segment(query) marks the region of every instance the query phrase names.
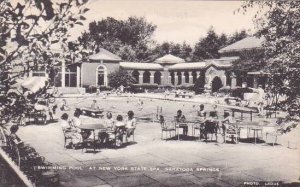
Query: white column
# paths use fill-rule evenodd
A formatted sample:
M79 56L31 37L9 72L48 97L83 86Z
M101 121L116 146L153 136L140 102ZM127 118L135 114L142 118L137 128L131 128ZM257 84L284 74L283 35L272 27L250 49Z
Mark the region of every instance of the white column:
M189 84L193 84L193 80L192 71L187 73L190 75L189 76Z
M161 84L163 85L164 83L164 77L163 73L161 73L160 80L161 80L160 83Z
M60 86L65 87L65 67L66 69L65 65L65 61L62 61L62 66L61 77L62 75L61 79L62 85Z
M235 88L236 86L236 75L233 73L232 72L231 79L231 88Z
M177 86L178 84L178 77L177 72L174 72L174 85Z
M154 84L154 74L155 72L154 71L150 71L150 84Z
M181 74L182 80L182 84L185 84L186 83L185 78L185 72L182 72Z
M172 84L172 78L170 73L169 72L168 79L168 84Z
M222 80L223 86L226 86L226 81L227 79L225 75L223 77L222 75Z
M207 79L206 84L210 85L212 80L210 79L212 79L211 76L212 75L207 75L206 78Z
M139 84L143 84L143 75L144 71L139 71L139 81L138 79L139 83L138 81Z
M80 66L77 66L76 69L77 76L76 77L76 83L77 87L80 87Z

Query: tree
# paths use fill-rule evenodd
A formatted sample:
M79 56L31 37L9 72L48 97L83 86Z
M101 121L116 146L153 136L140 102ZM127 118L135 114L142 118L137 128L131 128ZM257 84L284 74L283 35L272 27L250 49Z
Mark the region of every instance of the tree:
M109 74L108 78L109 86L113 88L117 88L121 86L122 85L126 87L131 85L137 82L135 80L127 71L123 70L122 70Z
M153 49L153 53L157 55L154 56L157 58L167 54L171 54L178 57L182 58L188 61L190 61L191 57L192 49L190 45L185 42L182 43L184 44L178 44L171 42L164 42L161 44L157 44L155 48Z
M228 37L228 41L226 42L228 46L229 45L232 44L247 37L248 35L246 31L244 30L239 31L241 32L236 31L235 33Z
M285 104L291 110L287 110L291 113L300 115L300 105L299 101L300 87L299 75L300 71L300 25L299 21L300 17L300 1L249 1L244 3L241 9L245 11L253 7L258 7L259 9L255 16L256 17L255 22L258 28L258 32L257 35L265 37L264 50L264 57L262 60L266 61L268 65L267 68L271 75L270 76L272 85L270 86L274 91L278 91L282 94L286 95L287 98Z
M123 60L143 60L148 57L143 54L148 54L148 50L149 48L147 44L151 42L151 38L156 28L156 26L151 23L148 23L145 18L141 17L142 18L134 17L130 17L126 20L117 20L108 16L107 18L97 22L96 21L89 23L89 30L81 35L78 39L79 43L81 43L84 48L96 52L102 47L114 53L119 54L117 53L124 54ZM125 49L132 49L130 53L126 55L122 52Z
M88 0L63 0L59 1L49 0L24 0L14 1L2 0L0 4L0 67L1 71L0 76L0 84L5 86L4 94L7 100L12 101L7 92L15 82L16 79L24 75L28 75L29 71L39 68L49 69L50 68L61 59L71 61L71 56L67 45L65 45L68 39L68 30L76 25L84 25L81 21L86 19L83 14L89 10L83 6ZM16 102L12 102L7 106L7 102L0 99L0 106L5 105L7 110L12 109L11 113L16 107ZM50 49L56 44L60 50L59 52L54 52ZM24 101L23 105L27 105L29 103ZM16 69L20 69L21 66L24 69L16 71ZM61 57L60 58L56 58L55 54Z
M195 44L195 49L193 54L193 58L196 60L201 60L205 59L218 58L219 56L218 51L220 48L220 43L218 35L217 35L212 27L208 30L206 37L200 39L198 43Z

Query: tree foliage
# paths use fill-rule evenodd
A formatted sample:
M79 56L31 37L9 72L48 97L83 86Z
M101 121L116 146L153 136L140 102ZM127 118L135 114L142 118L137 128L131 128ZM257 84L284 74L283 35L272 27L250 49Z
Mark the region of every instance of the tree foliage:
M89 23L89 30L81 35L78 40L83 46L85 49L89 49L97 53L101 47L102 47L116 54L118 54L124 58L124 60L142 60L147 57L143 54L147 53L148 47L147 43L151 41L151 38L156 28L156 26L151 23L148 23L145 18L141 17L130 17L126 20L117 20L111 17L107 17L107 18L97 22L96 21Z
M128 72L124 70L122 70L109 74L108 78L109 86L113 88L117 88L121 86L122 85L126 87L131 85L135 83L136 83L136 81Z
M0 2L0 67L1 71L0 76L0 84L5 85L5 89L1 90L1 98L4 94L5 99L0 99L0 107L5 105L7 110L11 109L14 113L14 108L18 107L15 102L8 104L11 99L7 93L10 88L14 84L16 79L24 75L28 75L30 71L38 68L42 68L48 70L55 64L63 60L71 61L71 54L66 44L68 39L68 30L76 25L83 25L82 21L85 20L84 13L89 10L83 6L88 0L63 0L59 1L53 0L20 0L16 1L2 0ZM26 101L24 105L29 104ZM54 45L56 50L53 50Z
M34 0L12 1L4 0L0 2L0 29L0 69L6 72L11 72L15 66L26 66L26 71L38 66L51 65L54 53L50 50L53 45L59 46L60 50L67 54L68 47L64 45L68 38L68 29L73 27L76 25L82 25L81 21L85 19L82 15L89 9L76 7L80 7L87 2L86 0L82 1L76 0L64 0L59 2L48 0L44 0L38 1ZM15 59L21 59L20 62L16 62ZM1 78L2 81L5 78Z
M206 36L202 38L198 39L200 40L195 44L193 55L193 59L194 61L206 59L219 58L221 55L217 51L224 47L240 40L246 37L247 37L247 32L243 30L239 32L236 32L232 35L227 35L223 33L219 35L215 32L213 27L211 27L208 31Z
M299 79L300 67L300 15L300 1L248 1L242 6L242 10L246 11L251 8L258 7L259 9L255 16L255 20L258 30L258 35L265 37L264 50L264 56L263 60L268 62L268 70L271 74L272 91L278 91L287 96L287 105L296 107L299 115L299 106L300 83Z
M220 43L218 35L215 32L213 28L210 28L207 33L207 36L203 38L202 37L196 45L195 44L194 58L200 60L206 59L217 58L219 57L218 51L220 47Z
M157 58L163 56L167 54L171 54L175 56L179 57L186 60L187 61L191 61L192 50L193 50L191 46L185 42L182 43L184 44L178 44L171 42L164 42L161 44L157 44L153 50L154 57ZM152 60L154 60L153 58Z

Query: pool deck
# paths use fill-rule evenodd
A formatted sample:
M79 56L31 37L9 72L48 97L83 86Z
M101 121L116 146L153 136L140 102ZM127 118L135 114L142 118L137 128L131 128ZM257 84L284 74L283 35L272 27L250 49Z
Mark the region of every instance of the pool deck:
M197 140L161 140L161 131L160 124L153 122L139 122L135 134L135 143L131 143L125 147L117 149L105 148L100 148L96 153L90 152L85 153L80 150L64 149L61 129L57 122L44 125L30 125L20 128L18 133L22 140L35 148L46 160L55 164L60 175L61 186L71 187L129 187L192 186L242 186L245 182L264 181L283 181L287 183L299 182L300 170L300 159L299 144L297 149L287 148L286 140L288 139L298 143L300 128L295 129L288 135L279 140L279 145L274 146L261 142L256 145L252 142L242 142L238 144L210 142L205 142ZM99 103L116 113L125 113L130 109L136 109L135 98L126 101L125 97L120 99L98 99ZM183 111L187 114L194 106L193 99L179 99L184 102L170 102L163 105L165 113L174 113L179 106L183 107ZM143 111L136 111L136 116L143 115L156 110L156 105L162 101L146 100ZM91 103L93 96L81 101L76 98L66 99L73 108ZM202 98L206 103L211 102ZM139 98L145 98L142 94ZM57 116L61 115L61 110ZM198 99L197 103L201 103Z

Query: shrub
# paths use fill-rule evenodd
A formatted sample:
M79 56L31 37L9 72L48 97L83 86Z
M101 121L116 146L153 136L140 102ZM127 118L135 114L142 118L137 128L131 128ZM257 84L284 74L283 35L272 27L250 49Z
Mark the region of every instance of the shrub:
M194 91L194 85L192 84L183 84L177 87L179 89L191 91Z
M193 90L194 90L196 94L200 94L204 92L204 88L205 82L203 79L197 79L194 85Z
M108 78L109 86L113 88L117 88L121 86L122 84L125 87L127 87L135 83L136 81L128 72L124 70L120 70L120 71L109 74Z

